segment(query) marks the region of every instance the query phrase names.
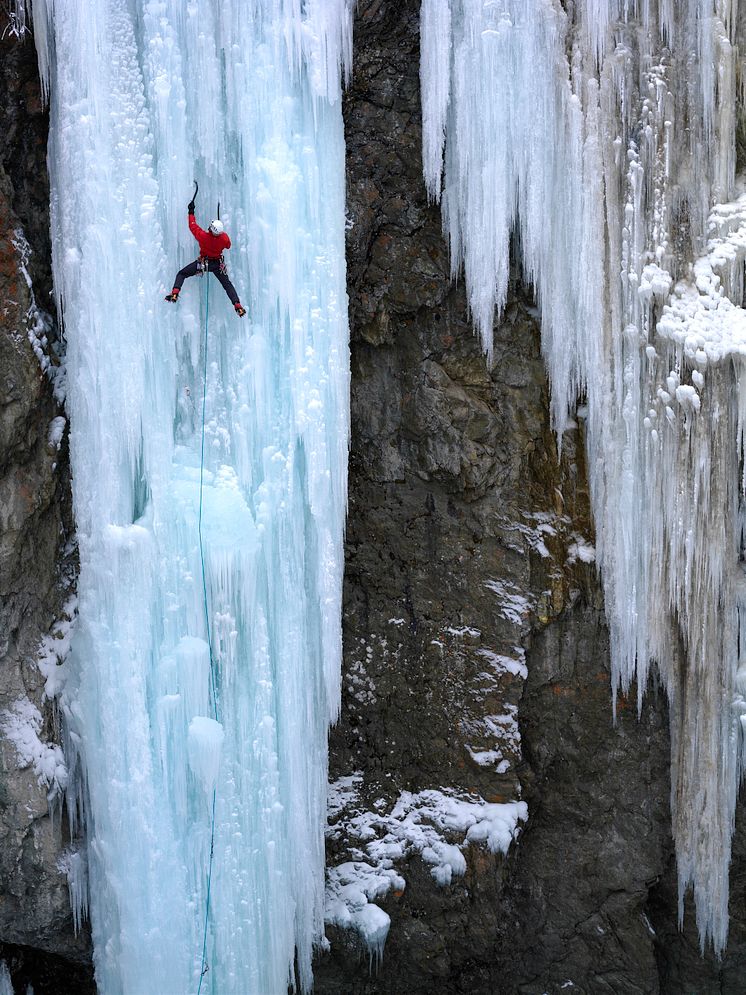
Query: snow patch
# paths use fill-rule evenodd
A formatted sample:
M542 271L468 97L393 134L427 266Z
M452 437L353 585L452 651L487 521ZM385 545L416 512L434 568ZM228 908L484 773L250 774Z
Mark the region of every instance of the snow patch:
M503 753L507 751L520 758L521 737L518 722L518 706L506 703L506 713L494 715L481 715L477 719L462 722L467 737L477 734L485 739L495 741L496 745L491 749L479 749L468 743L464 744L473 761L481 766L495 766L497 774L505 774L510 767L510 761Z
M595 547L580 535L574 532L573 537L574 541L569 544L567 554L566 565L570 566L578 562L589 564L595 562L596 558L596 554Z
M508 673L526 680L528 676L528 673L525 661L525 650L517 645L514 649L515 657L495 653L491 650L484 648L479 649L476 653L489 662L494 673L498 675Z
M43 725L43 719L39 709L25 696L18 700L9 708L0 713L0 729L7 740L14 745L20 770L31 766L39 784L48 788L50 804L65 791L68 781L68 772L63 753L59 745L43 741L40 736Z
M481 634L480 630L470 626L465 625L461 626L445 626L442 631L447 634L459 638L470 637L475 638L479 638Z
M51 632L42 639L38 652L37 667L45 678L44 697L49 700L54 700L59 696L64 686L67 674L66 663L76 625L78 604L77 596L73 595L68 598L63 607L60 619L53 626Z
M406 880L395 868L395 863L405 861L416 854L431 867L431 874L438 885L444 888L466 872L464 852L470 844L483 845L493 853L506 853L519 832L519 823L527 820L528 812L525 802L489 803L475 796L461 796L446 790L427 790L416 793L402 792L389 813L355 810L359 804L358 786L363 779L357 774L329 786L337 821L327 828L329 837L345 839L352 859L327 869L326 921L342 927L357 929L371 953L381 956L390 917L371 913L367 907L392 891L404 891ZM348 816L340 807L341 800L353 810Z
M327 800L327 819L332 823L343 811L359 801L359 787L362 783L364 777L360 771L350 775L341 777L329 784Z
M731 203L715 205L709 217L709 238L706 254L695 262L690 277L677 283L670 301L664 308L657 327L659 334L678 343L690 363L703 369L711 362L717 363L730 355L746 356L746 311L728 296L734 292L742 294L743 267L746 256L746 192Z
M60 448L66 424L66 418L63 416L56 416L50 423L48 431L48 444L52 449L57 450Z
M509 622L522 627L526 624L532 607L531 601L522 594L518 593L519 589L512 583L496 579L488 579L483 585L498 596L499 601L498 613Z

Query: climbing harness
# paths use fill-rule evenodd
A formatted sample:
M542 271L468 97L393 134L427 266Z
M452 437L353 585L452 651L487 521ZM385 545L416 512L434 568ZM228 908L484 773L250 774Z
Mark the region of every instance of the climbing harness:
M206 283L204 335L204 361L200 469L198 527L198 533L201 564L204 611L208 645L210 667L209 690L212 703L214 718L218 722L217 696L215 683L213 653L206 582L206 575L202 531L204 457L205 451L205 428L207 376L209 303L209 279ZM213 789L211 817L210 851L209 855L201 964L201 971L197 994L200 995L204 978L209 969L207 962L207 937L211 891L211 882L214 850L216 795L216 784Z
M200 255L196 261L197 269L197 274L201 276L209 274L210 257ZM227 274L227 268L223 253L217 259L219 266L219 272L222 274Z

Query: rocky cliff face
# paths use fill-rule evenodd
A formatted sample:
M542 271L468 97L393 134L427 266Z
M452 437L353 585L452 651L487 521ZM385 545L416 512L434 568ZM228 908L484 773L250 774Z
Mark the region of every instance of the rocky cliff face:
M66 876L59 864L69 840L67 821L58 804L51 815L47 795L54 796L65 775L51 705L43 697L45 678L36 664L44 638L48 665L55 667L56 647L69 619L75 567L65 426L60 399L63 386L57 372L61 344L52 318L49 201L46 165L47 117L42 108L33 41L14 35L5 13L0 15L0 264L0 763L0 957L8 959L15 983L32 982L38 992L59 991L68 977L85 990L77 969L67 967L67 961L89 959L86 935L74 936Z
M353 931L330 927L331 950L315 965L318 993L435 992L736 993L746 972L745 843L742 830L734 839L730 946L721 964L700 955L690 914L678 933L669 807L669 747L664 697L651 688L639 722L634 705L621 700L617 725L611 717L607 631L594 567L581 424L565 436L561 461L548 422L548 390L540 349L539 316L516 261L509 305L495 333L495 364L489 369L470 326L462 286L451 282L439 211L427 204L421 177L417 1L358 0L353 80L346 97L349 220L348 262L352 346L352 438L345 602L344 696L341 721L333 733L330 777L335 785L328 858L331 868L360 857L368 840L396 834L400 857L386 869L404 878L379 901L392 920L382 963L372 964ZM54 723L35 662L41 641L64 615L74 571L65 440L51 378L39 366L55 359L57 332L49 326L46 345L29 337L30 279L37 304L50 308L46 119L41 109L33 47L6 33L0 46L0 116L5 137L0 164L0 366L3 397L0 415L2 641L0 712L22 698L38 709L40 747L54 750ZM90 973L86 938L74 938L60 857L68 844L65 820L48 816L47 793L31 758L4 734L0 830L0 957L8 957L16 986L32 982L37 993L91 990ZM438 883L425 850L401 839L417 825L428 793L529 805L518 843L505 858L479 842L466 848L464 871ZM465 831L440 827L441 843L462 843Z
M440 886L414 846L392 864L405 880L378 902L392 920L382 964L373 966L352 930L330 929L331 949L316 969L319 993L421 992L735 992L743 953L740 835L734 845L731 945L722 964L701 956L689 909L682 934L677 930L676 881L670 826L669 736L665 695L650 689L639 721L634 698L620 701L616 726L611 711L608 633L593 563L581 424L564 438L561 461L548 424L548 389L540 351L539 317L516 262L508 307L495 333L495 364L488 368L468 321L462 285L451 283L439 211L427 205L421 174L418 21L419 3L386 4L360 0L355 28L355 59L345 110L348 151L348 277L352 342L352 437L345 607L344 699L341 722L333 734L331 780L337 784L329 834L329 865L369 858L371 833L390 841L400 799L434 788L496 802L524 799L529 818L507 860L474 845L467 848L465 873ZM464 832L443 835L461 844Z

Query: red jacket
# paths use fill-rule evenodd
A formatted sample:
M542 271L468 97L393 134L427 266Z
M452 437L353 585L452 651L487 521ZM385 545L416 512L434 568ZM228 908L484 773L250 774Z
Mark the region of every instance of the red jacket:
M194 214L189 214L188 221L190 231L198 242L200 249L200 255L208 258L215 259L219 258L223 250L231 248L231 242L229 236L224 232L219 235L214 235L209 232L202 229L196 222Z

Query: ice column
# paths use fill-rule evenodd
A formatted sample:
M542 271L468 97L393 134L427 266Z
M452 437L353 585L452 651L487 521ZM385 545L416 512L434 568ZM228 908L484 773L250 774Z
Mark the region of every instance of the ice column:
M292 978L310 988L312 947L322 936L327 726L338 710L343 522L345 513L349 373L344 262L344 156L340 101L341 65L350 61L351 19L346 1L240 0L34 0L35 35L51 103L50 150L54 282L67 337L72 470L80 555L80 616L62 699L69 760L78 766L69 797L85 827L96 979L102 994L196 991L200 981L213 785L218 793L204 994L284 992ZM176 308L162 301L177 269L197 255L185 222L194 177L199 181L198 219L205 227L218 209L232 240L227 266L249 315L240 322L215 278L190 279ZM206 611L198 540L203 383L206 387L203 510Z
M743 278L727 280L693 259L708 251L708 215L714 202L734 195L737 46L735 4L726 0L686 0L675 7L670 0L580 0L569 16L555 0L450 0L447 17L435 0L422 0L423 161L426 186L440 200L455 275L463 266L469 306L488 358L492 353L493 322L506 300L511 233L518 232L525 277L533 283L542 312L542 346L552 386L551 413L559 441L580 400L586 407L585 433L597 545L611 634L614 696L636 680L639 704L654 660L671 702L673 828L677 849L681 901L692 886L701 938L722 951L727 937L728 865L741 758L738 605L742 491L738 473L743 427L742 348L727 306L742 313ZM736 275L746 253L744 246L732 250ZM450 37L433 30L436 16ZM723 298L722 320L711 319Z

